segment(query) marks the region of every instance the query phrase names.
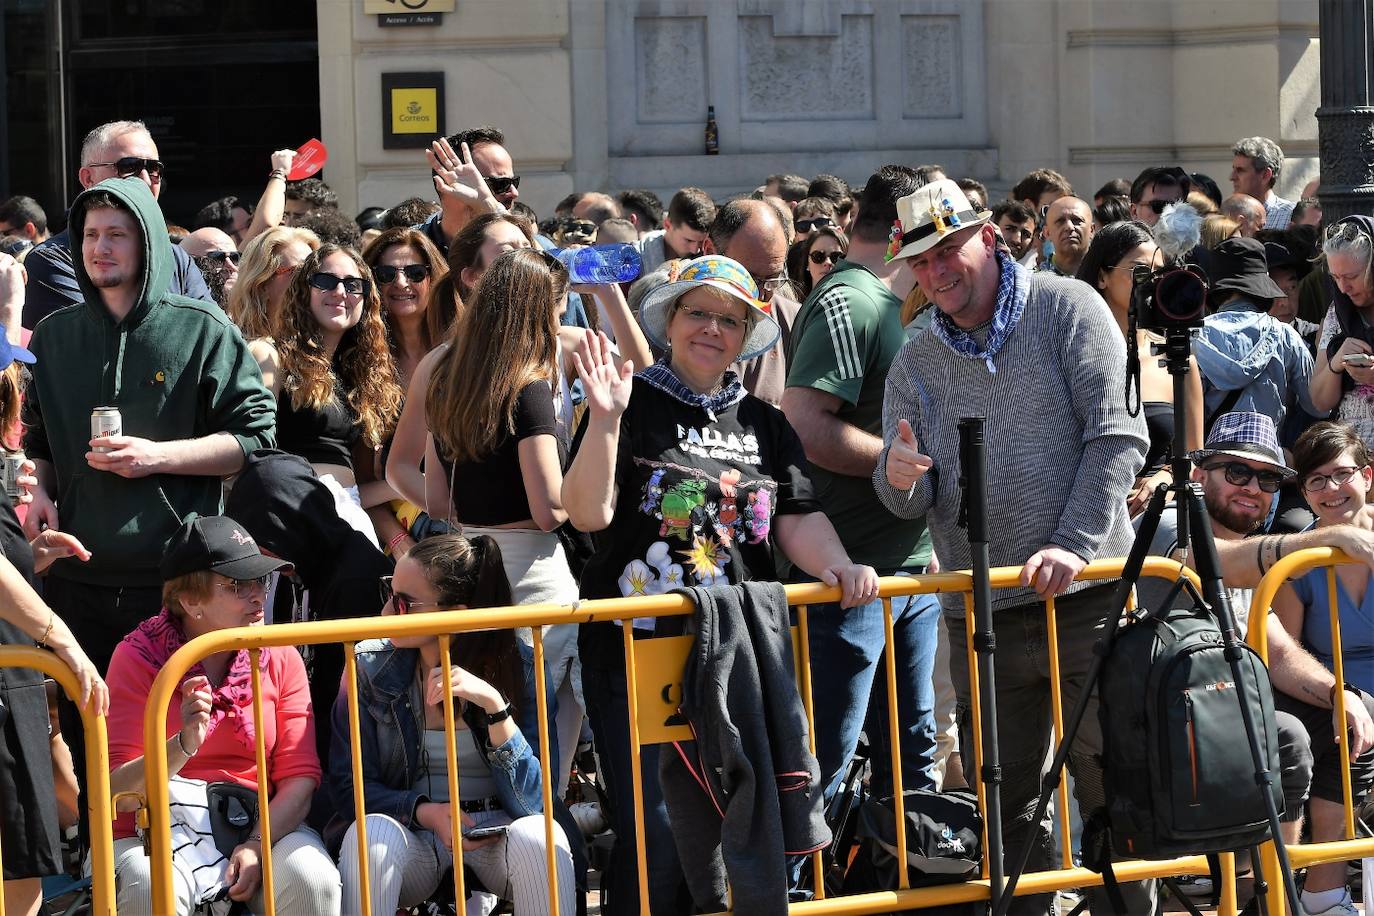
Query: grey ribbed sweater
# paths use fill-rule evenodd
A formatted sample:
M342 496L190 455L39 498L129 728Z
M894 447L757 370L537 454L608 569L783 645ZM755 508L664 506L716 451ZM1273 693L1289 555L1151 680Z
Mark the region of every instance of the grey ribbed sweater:
M883 438L890 448L900 417L909 419L922 452L933 458L933 467L908 495L886 482L886 446L872 478L879 497L891 512L905 519L925 514L942 568L949 570L969 568L971 561L966 532L957 525L960 504L958 419L974 415L986 416L990 557L992 566L1019 565L1047 544L1059 545L1088 560L1126 555L1133 539L1125 502L1146 454L1148 440L1143 416L1130 417L1125 408L1125 341L1105 302L1086 283L1038 272L1031 277L1029 295L1022 318L993 361L997 371L990 374L984 360L959 356L929 330L921 331L901 349L887 376L883 416ZM994 609L1036 600L1032 590L1018 589L994 592ZM962 613L962 595L945 599L946 610Z

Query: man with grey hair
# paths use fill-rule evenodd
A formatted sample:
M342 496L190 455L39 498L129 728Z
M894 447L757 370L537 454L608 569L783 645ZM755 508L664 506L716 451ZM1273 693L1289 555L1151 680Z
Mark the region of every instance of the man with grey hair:
M156 199L160 193L165 172L156 145L142 121L114 121L100 125L87 134L82 145L78 179L83 189L87 189L110 177L136 178L146 184ZM76 282L70 234L65 230L32 249L24 262L28 277L22 325L30 330L45 316L61 308L81 303L84 297ZM157 244L166 244L172 249L173 269L169 292L207 301L214 301L200 271L188 253L164 239Z
M1267 212L1259 199L1245 193L1236 193L1226 198L1222 203L1220 210L1222 214L1238 222L1241 235L1246 238L1254 238L1258 232L1265 227L1267 220Z
M761 300L770 304L771 313L777 320L783 332L770 350L739 365L742 384L752 395L780 407L786 380L786 354L793 322L801 306L792 296L790 284L786 278L785 265L788 242L784 220L789 218L785 203L775 198L762 200L741 199L725 204L717 213L703 246L706 254L719 254L737 261L750 273L758 287Z
M1283 229L1288 226L1295 202L1278 197L1273 189L1282 171L1284 158L1283 150L1272 140L1259 136L1240 139L1232 148L1233 158L1231 176L1234 193L1248 195L1262 202L1266 212L1266 219L1262 228L1269 229Z
M574 206L572 215L574 219L591 221L598 227L607 220L619 218L622 214L619 205L615 199L605 193L597 192L589 192L582 195Z

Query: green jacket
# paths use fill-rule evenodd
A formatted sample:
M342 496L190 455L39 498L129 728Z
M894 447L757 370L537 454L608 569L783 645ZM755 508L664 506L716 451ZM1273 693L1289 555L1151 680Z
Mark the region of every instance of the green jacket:
M139 179L109 179L77 196L70 213L76 278L85 301L56 311L39 322L28 345L38 358L25 398L26 452L32 459L49 461L55 470L60 528L77 536L91 552L90 561L59 560L52 574L93 585L152 586L160 584L159 566L167 540L189 514L216 515L221 509L221 481L219 477L164 474L132 479L93 469L87 464L92 409L102 405L120 409L123 434L158 441L193 439L224 431L234 436L245 454L275 444L275 404L240 333L217 306L167 292L174 263L164 219L150 191ZM142 232L142 284L136 304L124 320L116 323L86 272L80 250L89 199L97 192L107 192L134 212Z

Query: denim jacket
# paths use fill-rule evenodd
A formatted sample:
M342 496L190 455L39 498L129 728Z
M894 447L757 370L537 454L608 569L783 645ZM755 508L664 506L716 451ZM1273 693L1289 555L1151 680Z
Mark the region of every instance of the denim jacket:
M1239 299L1222 306L1216 313L1208 317L1194 339L1193 353L1205 383L1204 405L1208 417L1218 410L1230 391L1239 389L1243 392L1230 411L1252 411L1269 415L1280 427L1288 409L1295 403L1314 417L1326 416L1311 404L1309 385L1314 363L1312 355L1298 331L1272 317L1250 300Z
M362 641L357 647L361 763L367 812L384 814L411 827L417 806L429 798L412 788L420 775L424 711L413 692L417 666L421 663L419 650L394 647L388 639ZM537 735L537 713L532 649L519 642L525 675L524 693L517 701L516 733L501 746L491 747L484 713L471 704L465 705L463 717L488 761L502 808L513 817L543 813L540 763L524 735ZM348 695L345 685L334 705L328 783L333 804L347 824L355 819L349 735ZM552 762L550 773L557 773L557 739L553 731L556 708L553 692L548 691L547 702Z

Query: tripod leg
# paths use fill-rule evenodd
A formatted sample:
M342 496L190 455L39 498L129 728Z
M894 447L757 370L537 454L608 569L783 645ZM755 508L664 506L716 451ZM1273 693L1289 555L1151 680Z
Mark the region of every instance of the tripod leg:
M1083 687L1072 710L1065 720L1064 730L1048 772L1045 777L1031 824L1039 824L1044 818L1051 800L1060 783L1073 741L1080 727L1101 675L1103 665L1122 618L1130 591L1137 581L1166 506L1168 488L1161 486L1154 493L1143 517L1113 597L1113 612L1100 640L1094 648L1094 656ZM1028 843L1021 848L1016 861L1008 870L1006 882L1002 889L1000 904L993 912L993 916L1004 916L1013 899L1014 891L1029 861L1032 845Z
M1259 727L1245 693L1246 683L1244 665L1249 656L1243 652L1237 636L1234 616L1220 574L1220 566L1201 489L1197 483L1190 483L1185 490L1190 527L1194 534L1193 554L1205 597L1214 609L1220 626L1223 644L1237 692L1242 721L1255 771L1255 782L1264 803L1278 860L1279 876L1283 882L1289 908L1295 914L1303 914L1286 850L1281 839L1280 813L1273 794L1275 775L1270 769L1259 739Z

